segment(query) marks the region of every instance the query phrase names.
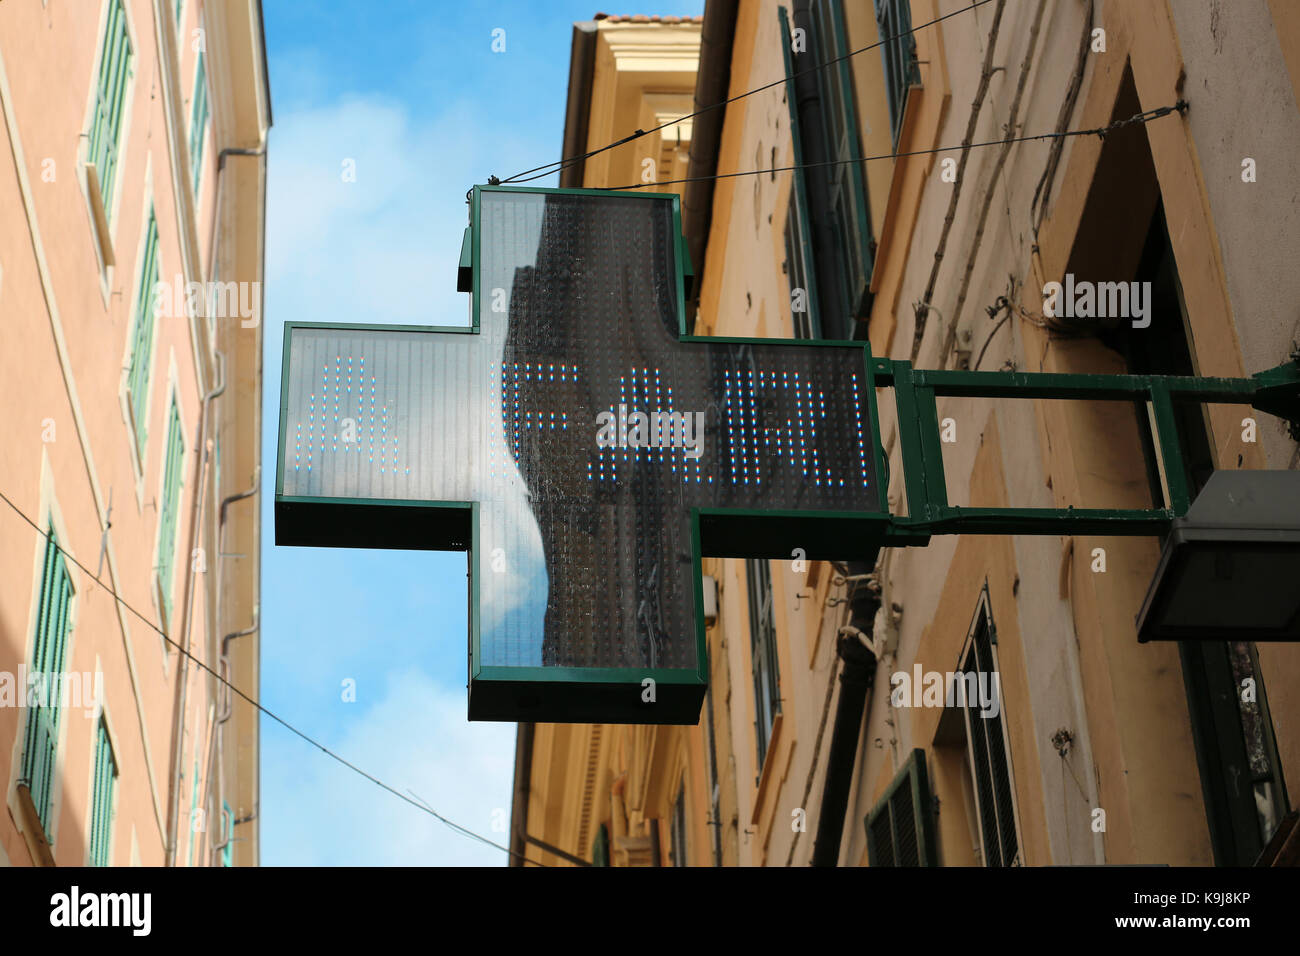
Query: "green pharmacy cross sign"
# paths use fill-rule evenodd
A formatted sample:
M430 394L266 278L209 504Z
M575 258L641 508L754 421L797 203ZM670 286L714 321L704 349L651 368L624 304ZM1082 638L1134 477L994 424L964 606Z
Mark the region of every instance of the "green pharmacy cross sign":
M286 323L275 512L277 545L469 551L469 719L560 722L696 723L708 683L701 564L702 556L873 561L882 544L925 544L930 534L959 530L1058 533L1099 524L1115 533L1151 534L1187 507L1130 513L958 509L945 503L934 406L936 393L1089 395L1088 376L1032 387L991 373L956 379L873 358L866 343L688 336L683 288L689 271L676 195L484 186L474 188L458 286L472 293L472 323L464 328ZM909 518L889 516L874 394L881 385L893 385L898 400ZM1220 401L1250 401L1253 380L1199 380ZM1110 388L1138 395L1156 386L1136 378Z
M863 343L780 343L769 340L694 338L684 334L684 254L677 196L480 187L474 190L464 269L472 273L473 323L463 328L287 325L276 512L277 544L470 551L469 717L486 720L696 722L707 683L700 557L737 556L873 559L887 519L881 497L870 355Z

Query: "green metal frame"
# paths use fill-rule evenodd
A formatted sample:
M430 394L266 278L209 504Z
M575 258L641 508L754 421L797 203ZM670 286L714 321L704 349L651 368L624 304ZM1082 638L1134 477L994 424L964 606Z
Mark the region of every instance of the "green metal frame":
M770 542L797 525L809 559L844 556L846 540L870 561L881 546L925 545L933 533L1149 535L1161 533L1190 506L1173 413L1174 401L1242 403L1294 419L1300 416L1300 368L1291 363L1246 379L919 370L904 361L872 358L869 342L853 341L697 336L688 334L684 283L691 270L681 229L680 197L674 193L477 185L471 190L471 220L458 264L457 287L473 294L470 326L430 326L286 322L282 367L275 503L277 544L329 543L291 539L313 523L304 519L314 508L351 509L355 517L381 517L392 528L407 525L413 510L425 516L419 544L406 537L400 547L469 551L469 678L471 719L528 720L530 708L543 719L582 722L697 723L708 682L708 661L703 609L702 557L790 557ZM290 345L295 328L324 328L478 334L481 264L480 208L483 193L498 191L630 198L673 203L680 342L770 345L783 340L805 347L850 347L862 349L864 377L862 401L866 404L878 487L875 512L781 512L735 509L694 509L691 514L696 652L695 668L597 668L484 666L481 662L478 568L479 512L477 502L297 497L283 495ZM947 502L936 400L938 396L1144 400L1152 402L1169 484L1169 506L1155 509L1050 509L952 507ZM909 514L903 518L889 514L887 468L880 442L877 387L894 387ZM656 706L641 704L642 681L655 681ZM350 540L342 546L394 547L373 533L370 540ZM588 693L574 696L569 691L580 684Z
M874 359L876 385L894 387L909 516L890 518L894 538L903 538L913 531L926 533L1159 535L1166 532L1175 518L1186 514L1191 502L1174 410L1175 401L1227 404L1249 404L1262 411L1287 417L1295 414L1300 393L1300 367L1294 361L1247 378L1141 375L954 371L914 369L908 361ZM1148 509L1060 508L984 508L952 506L947 501L936 397L941 396L989 398L1121 400L1149 402L1153 408L1157 443L1164 465L1167 499L1164 507Z

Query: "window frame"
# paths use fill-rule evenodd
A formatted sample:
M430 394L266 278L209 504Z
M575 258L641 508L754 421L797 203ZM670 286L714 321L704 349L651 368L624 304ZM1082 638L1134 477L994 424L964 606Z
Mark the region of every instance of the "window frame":
M1000 807L997 795L994 764L986 765L992 807L985 807L980 792L980 780L973 729L978 700L972 708L969 701L961 707L967 766L972 793L968 794L975 809L974 829L978 842L979 866L1024 866L1024 850L1016 790L1009 727L1006 721L1000 665L997 649L997 635L986 581L981 589L970 627L958 658L958 674L967 673L967 661L974 657L978 681L979 668L979 636L982 629L987 632L990 674L998 674L999 707L996 717L977 719L996 722L1001 741L1009 808ZM986 819L989 810L993 811L993 820L989 821L998 837L998 862L990 865ZM1015 840L1015 851L1010 860L1006 860L1006 835L1003 829L1009 825L1011 838ZM981 730L980 739L986 744L985 753L989 761L993 760L994 749L987 733ZM1010 821L1003 820L1004 811L1009 811Z

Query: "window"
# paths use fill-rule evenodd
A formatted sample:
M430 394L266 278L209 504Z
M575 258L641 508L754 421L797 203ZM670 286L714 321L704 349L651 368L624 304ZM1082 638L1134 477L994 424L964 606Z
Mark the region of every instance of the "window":
M671 866L676 867L688 867L686 820L686 810L684 786L684 781L679 790L677 798L673 805L670 834L670 846Z
M127 389L137 451L142 467L147 433L147 411L149 387L151 378L153 345L155 321L154 292L158 279L158 232L155 214L151 207L148 217L139 278L137 299L128 360Z
M763 765L773 730L776 716L780 711L779 678L770 568L766 559L748 559L747 570L752 666L756 709L755 728L759 777Z
M1009 866L1021 864L1009 756L1001 704L995 646L996 640L986 591L981 598L958 677L963 683L955 688L953 705L960 715L969 767L968 802L974 807L975 843L981 862L986 866ZM996 708L983 706L980 699L991 700L994 693L999 699Z
M106 724L102 716L97 723L94 752L94 771L92 791L92 815L90 839L90 865L95 866L108 866L110 861L111 835L118 770Z
M127 89L132 70L132 52L122 0L110 0L101 55L89 135L88 162L94 166L105 216L110 216L121 143Z
M593 843L592 856L593 866L602 867L610 867L609 844L609 836L606 824L600 824Z
M841 58L833 65L817 71L826 137L826 159L835 164L825 168L829 181L831 214L836 238L846 260L840 274L844 281L839 291L846 316L865 316L868 312L868 289L873 263L871 230L859 137L859 130L842 2L838 0L814 0L812 7L814 29L813 38L819 63ZM841 337L851 337L847 323Z
M51 813L61 710L59 692L71 628L71 614L74 591L64 558L59 550L52 525L45 546L30 674L40 678L34 700L29 699L25 732L20 781L29 787L32 800L48 841L51 829Z
M807 238L806 203L799 190L792 190L787 216L784 236L786 269L791 298L791 314L795 338L815 338L816 321L813 312L812 276L808 267L809 252Z
M202 832L196 826L195 811L198 807L199 789L199 767L197 756L193 762L192 779L191 808L189 822L190 838L187 859L187 865L192 867L194 863L194 855L195 845L198 841L198 833Z
M221 858L221 866L226 867L233 867L233 831L234 821L233 812L229 804L223 800L222 805L222 822L224 837Z
M914 36L911 32L910 0L874 0L879 37L882 47L886 94L894 143L897 144L909 86L920 84Z
M792 183L784 233L785 265L791 299L791 313L795 338L818 338L815 278L811 266L811 236L808 212L807 186L803 169L804 156L796 93L793 81L792 41L785 7L778 7L782 44L787 81L785 95L790 114L792 142Z
M915 748L866 820L868 859L869 867L936 866L933 812L933 802L928 783L924 751Z
M203 156L209 115L209 104L206 75L205 53L201 48L198 54L196 74L191 104L191 110L189 140L189 156L192 176L193 188L197 194L201 177Z
M870 280L875 258L857 112L842 0L812 0L802 49L792 49L792 32L783 7L779 10L794 150L795 184L796 227L804 230L803 270L806 282L818 277L815 294L810 296L814 318L809 324L819 337L850 340L863 331L853 319L870 314ZM789 265L795 236L786 234L788 273L801 264ZM813 220L824 223L825 228L811 229Z
M165 616L170 619L172 607L171 597L182 473L184 454L184 442L180 413L173 395L168 425L165 468L159 513L158 578Z

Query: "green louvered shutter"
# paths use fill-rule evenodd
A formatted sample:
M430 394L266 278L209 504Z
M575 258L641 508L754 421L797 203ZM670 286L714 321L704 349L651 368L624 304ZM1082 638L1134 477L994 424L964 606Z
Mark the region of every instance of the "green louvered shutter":
M199 766L197 756L193 763L192 783L191 808L188 827L190 832L187 865L192 867L194 862L194 852L197 839L197 832L194 827L194 810L198 807L199 787Z
M159 269L158 260L158 232L155 214L152 207L148 217L138 286L137 305L134 318L128 367L127 387L139 456L143 466L144 451L147 435L147 401L152 368L152 351L155 321L154 301Z
M222 867L233 867L233 844L234 840L233 833L233 813L229 804L223 800L222 805L222 824L225 844L222 850L221 863Z
M132 53L122 0L110 0L103 40L89 140L88 158L96 167L106 214L111 214L125 108L127 86L131 75Z
M804 288L805 294L805 313L792 313L796 337L817 338L821 336L817 303L817 291L813 260L806 178L802 167L792 170L792 187L785 234L787 273L790 289ZM778 7L778 11L786 81L785 93L789 109L792 143L792 166L801 167L805 163L795 85L792 39L786 7Z
M888 788L866 819L869 866L935 866L936 862L932 798L927 777L924 751L918 748L913 751Z
M845 255L845 273L839 290L821 290L823 296L839 294L846 316L863 317L869 314L870 298L869 284L874 266L874 244L860 138L860 131L842 0L813 0L811 8L815 44L812 48L819 62L828 65L817 71L826 138L827 158L834 163L829 168L830 203L836 237ZM846 327L827 337L851 338L854 330Z
M874 0L885 78L885 83L893 140L897 144L909 88L920 83L919 68L917 62L915 37L911 32L910 0Z
M44 554L30 676L39 676L41 689L28 704L20 780L29 786L33 802L48 839L51 827L51 812L60 718L59 693L52 679L64 673L70 628L73 591L65 560L59 550L52 526L49 530ZM20 690L26 695L27 687Z
M198 61L194 90L192 98L189 139L189 152L193 188L197 193L201 176L203 151L206 139L206 131L210 114L204 52L199 50Z
M105 723L102 717L97 724L95 746L92 799L92 819L90 839L90 862L92 866L108 866L110 862L111 829L118 769Z
M160 513L158 555L158 575L166 614L170 623L172 605L171 596L175 556L176 534L184 454L184 442L181 418L177 404L173 396L169 419L163 492Z
M609 842L608 830L605 824L600 824L593 844L592 855L593 866L602 867L610 867Z

